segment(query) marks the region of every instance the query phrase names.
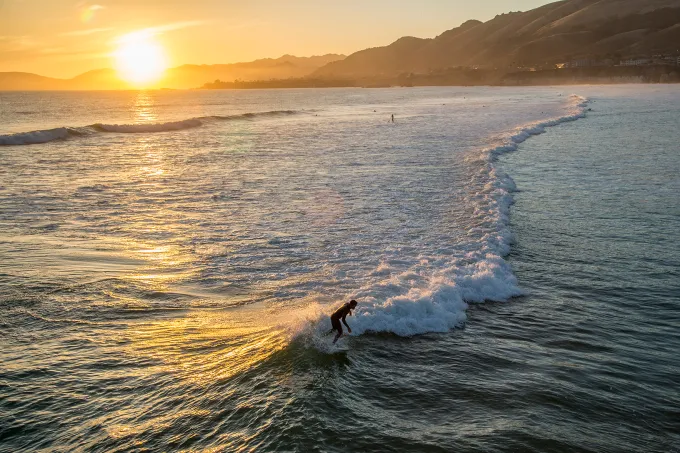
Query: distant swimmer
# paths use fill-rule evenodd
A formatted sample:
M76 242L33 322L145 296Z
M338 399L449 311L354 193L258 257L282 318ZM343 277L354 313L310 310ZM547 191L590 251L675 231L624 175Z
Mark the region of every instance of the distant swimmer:
M395 121L395 117L393 113L391 116L391 122L394 123Z
M353 332L346 322L346 316L352 316L351 310L355 309L357 305L357 300L352 300L348 303L344 304L330 316L332 327L331 333L333 331L338 331L333 341L334 345L343 334L343 329L340 321L345 324L349 333Z

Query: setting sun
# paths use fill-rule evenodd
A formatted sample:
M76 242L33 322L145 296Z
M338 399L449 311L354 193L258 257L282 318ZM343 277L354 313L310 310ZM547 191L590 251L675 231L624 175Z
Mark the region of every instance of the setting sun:
M167 68L167 61L164 49L154 38L152 34L142 31L128 34L122 37L118 40L118 49L113 53L116 63L116 67L121 78L127 82L137 85L149 85L159 80Z

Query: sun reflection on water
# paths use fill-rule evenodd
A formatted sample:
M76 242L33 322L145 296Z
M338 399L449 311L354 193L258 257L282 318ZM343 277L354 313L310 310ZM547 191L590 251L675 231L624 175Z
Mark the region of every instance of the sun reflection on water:
M139 91L131 108L135 122L136 123L150 123L158 121L158 115L156 109L154 97L147 91Z
M181 318L168 320L160 320L132 327L128 330L129 340L129 353L138 356L145 356L161 361L163 370L180 376L189 381L198 385L211 385L216 382L226 380L251 369L264 362L277 352L283 349L287 343L286 337L280 328L268 324L256 310L248 309L239 309L227 311L214 311L192 312Z

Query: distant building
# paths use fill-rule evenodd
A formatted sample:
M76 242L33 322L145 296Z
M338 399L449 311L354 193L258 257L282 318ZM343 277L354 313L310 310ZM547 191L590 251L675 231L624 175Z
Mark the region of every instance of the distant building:
M572 68L586 67L590 67L593 66L593 60L587 59L580 59L576 60L573 60L567 63L565 67Z
M646 58L636 58L638 59L633 59L623 60L620 62L620 66L640 66L650 64L651 60Z

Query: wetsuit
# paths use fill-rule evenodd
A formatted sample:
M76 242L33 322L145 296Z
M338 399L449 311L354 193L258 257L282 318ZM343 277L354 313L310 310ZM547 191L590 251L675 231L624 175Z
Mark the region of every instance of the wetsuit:
M344 334L342 326L341 321L345 322L345 318L347 315L351 315L351 308L350 303L344 304L337 310L331 315L331 322L333 330L337 330L340 335Z

